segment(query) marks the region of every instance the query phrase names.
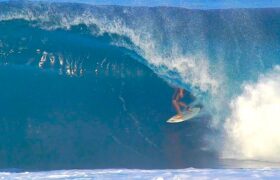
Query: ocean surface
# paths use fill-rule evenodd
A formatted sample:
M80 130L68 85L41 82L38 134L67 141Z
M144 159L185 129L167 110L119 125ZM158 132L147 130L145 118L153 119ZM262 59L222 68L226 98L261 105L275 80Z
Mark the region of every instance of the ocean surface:
M198 178L209 177L242 178L247 175L253 178L275 178L280 176L280 130L280 91L280 12L280 8L202 10L168 7L142 7L98 6L70 3L24 2L0 2L0 83L0 177L7 178L104 178L124 178L133 174L133 178L155 179ZM191 121L175 124L169 124L165 121L175 114L171 101L175 87L180 87L188 90L183 100L194 107L202 108L201 113Z

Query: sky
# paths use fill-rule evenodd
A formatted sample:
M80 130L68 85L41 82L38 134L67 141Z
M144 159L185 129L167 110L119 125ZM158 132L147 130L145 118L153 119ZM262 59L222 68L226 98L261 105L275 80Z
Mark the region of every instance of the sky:
M100 5L116 5L137 6L174 6L178 7L195 8L207 8L205 9L211 8L209 9L216 8L251 8L272 7L280 7L280 0L32 0L35 1L49 1L54 2L52 1L59 2L75 2L91 4ZM1 1L8 1L6 0L0 0Z

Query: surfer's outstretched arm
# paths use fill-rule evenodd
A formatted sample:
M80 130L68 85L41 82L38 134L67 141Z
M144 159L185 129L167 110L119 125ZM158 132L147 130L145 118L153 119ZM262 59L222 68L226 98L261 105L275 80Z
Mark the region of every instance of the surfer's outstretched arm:
M191 112L190 107L183 102L179 102L179 105L186 109L187 111Z
M183 102L179 102L179 105L183 107L184 108L190 108Z

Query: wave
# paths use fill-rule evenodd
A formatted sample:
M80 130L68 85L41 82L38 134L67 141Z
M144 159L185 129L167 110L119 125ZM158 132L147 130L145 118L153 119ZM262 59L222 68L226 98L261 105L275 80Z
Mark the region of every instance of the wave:
M199 137L207 141L207 147L213 149L222 154L227 147L221 140L227 141L228 135L232 141L232 127L241 126L247 131L248 127L242 125L244 121L236 117L241 107L238 101L238 97L244 97L244 90L242 85L251 82L257 83L260 75L267 73L279 64L279 57L280 35L278 31L280 24L280 12L279 8L269 9L239 9L217 10L191 10L182 8L160 7L153 8L143 7L97 6L66 3L40 3L31 2L19 3L10 2L8 3L0 3L0 18L3 30L0 35L18 35L19 40L17 45L13 44L16 40L12 39L1 40L0 47L2 64L28 64L36 66L42 69L55 69L61 74L86 77L90 74L101 74L108 77L125 77L126 82L133 76L141 77L151 71L167 84L154 88L165 93L166 97L172 94L168 86L182 87L190 91L196 98L190 97L186 100L195 104L203 104L204 110L210 123L206 125L207 133L209 126L215 131L224 127L224 132L219 132L213 139L210 134L209 138ZM276 155L276 151L263 151L263 153L253 153L249 159L271 160L267 152ZM254 138L242 141L244 149L240 156L246 158L251 149L245 148L255 141L260 142ZM120 100L122 109L127 109L126 100L118 93L114 95ZM269 142L265 142L265 150L276 149ZM147 76L143 76L146 81L160 84L161 80L148 80ZM145 88L138 89L146 92L150 84L144 82ZM114 57L123 57L130 60L124 62ZM139 136L145 139L145 134L139 129ZM14 32L13 27L26 27ZM146 101L150 105L159 112L163 111ZM168 117L172 114L169 109L164 115ZM167 107L170 100L162 100ZM131 59L135 64L126 65ZM263 133L270 137L270 132L264 131ZM250 98L245 98L247 103L252 102ZM130 119L136 119L133 115L129 114ZM137 63L145 64L145 69ZM26 37L29 32L34 36ZM126 66L123 71L118 69ZM236 104L231 106L229 102ZM147 143L151 142L148 137ZM236 140L237 145L241 142ZM139 120L134 122L139 124ZM238 139L234 134L234 139ZM224 149L219 148L224 145Z
M182 54L185 49L181 46L184 42L178 36L175 29L169 27L168 21L173 22L175 27L178 22L175 18L169 20L164 17L172 18L167 15L175 12L177 8L170 8L166 13L164 8L159 8L154 11L153 8L132 8L104 6L99 7L82 5L77 4L74 6L62 4L23 3L22 5L9 6L9 11L2 13L1 20L18 19L24 19L34 21L39 21L38 24L41 28L52 29L63 28L68 29L75 25L84 24L89 27L94 26L92 34L97 35L101 35L105 33L115 34L129 38L133 45L121 40L116 40L115 44L135 51L140 55L147 60L147 64L160 74L167 74L165 69L172 71L179 71L182 80L200 87L204 90L211 88L215 88L217 83L209 74L208 65L202 54L192 54L188 56ZM197 65L202 68L199 74L197 69L192 68ZM184 11L178 14L179 17L184 17ZM200 73L203 72L205 80L201 78ZM139 17L139 15L145 12L145 17ZM197 18L195 22L189 22L197 26ZM158 23L159 18L162 22L162 25ZM187 31L184 27L181 31ZM142 26L142 21L146 22ZM161 27L164 31L159 31ZM184 59L190 59L188 62ZM159 67L166 67L164 68L157 68Z
M279 152L279 148L280 136L277 129L279 122L278 117L278 111L280 104L280 96L278 90L280 85L278 81L280 73L280 67L276 66L272 71L264 75L260 75L259 80L255 83L249 83L245 84L242 94L235 98L231 103L232 114L227 120L225 127L228 129L228 137L227 147L224 153L224 157L239 159L257 159L265 161L278 162L280 161L279 157L277 155ZM231 147L234 143L234 148Z
M205 143L202 137L208 131L206 119L201 119L200 128L197 123L192 125L195 129L191 129L187 126L175 126L167 128L166 120L175 113L171 105L171 100L173 89L161 78L145 65L144 59L131 50L112 45L112 37L107 35L95 36L88 34L85 25L77 25L68 30L59 29L50 31L31 26L28 21L16 20L0 22L3 35L1 53L0 79L3 87L0 91L1 102L0 121L2 125L0 129L2 142L0 156L2 160L0 168L17 168L34 170L43 169L88 168L114 168L118 167L135 168L154 168L195 166L204 167L204 162L193 163L187 159L182 159L186 152L193 155L198 154L205 157L208 153L213 154L209 150L201 148ZM177 158L174 159L174 149L168 148L175 140L177 148ZM192 102L195 98L187 94L186 102ZM192 136L184 136L186 131L193 132ZM201 141L194 141L194 136Z

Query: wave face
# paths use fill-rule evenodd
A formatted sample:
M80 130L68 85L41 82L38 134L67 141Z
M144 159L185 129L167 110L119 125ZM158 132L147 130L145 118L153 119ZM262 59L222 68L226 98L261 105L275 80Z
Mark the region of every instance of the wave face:
M226 158L261 160L269 161L279 154L276 145L266 140L269 138L280 141L280 133L269 131L276 121L265 115L266 111L258 111L259 107L253 105L246 111L246 105L253 101L250 88L260 94L267 93L258 83L264 82L263 77L267 74L267 79L278 77L278 71L270 75L279 62L280 32L280 9L189 10L181 8L160 7L156 8L137 7L100 6L61 3L26 3L10 2L0 4L0 55L2 87L0 91L1 101L1 167L6 168L12 167L23 168L110 168L114 167L145 168L214 167L219 163L219 154ZM196 121L170 126L164 122L175 113L170 104L174 86L179 86L191 91L184 101L197 105L203 106L203 112ZM265 138L249 138L245 132L251 128L257 127L252 131L257 132L258 128L253 121L259 121ZM268 100L270 112L279 105L277 100ZM242 116L250 113L259 112L261 118L252 120L254 116ZM260 96L256 99L265 99L279 97L275 89L273 96L266 97ZM256 144L263 144L263 151L251 151L257 148ZM272 83L272 89L279 87Z

